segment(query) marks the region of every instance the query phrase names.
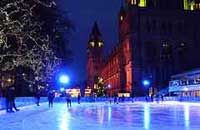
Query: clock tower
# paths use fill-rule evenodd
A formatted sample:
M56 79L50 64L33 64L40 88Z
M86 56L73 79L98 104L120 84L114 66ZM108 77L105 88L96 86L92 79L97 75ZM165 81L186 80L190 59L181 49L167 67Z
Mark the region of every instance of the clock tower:
M89 36L89 38L87 50L87 82L88 86L92 89L94 89L95 82L98 78L100 76L100 72L102 68L102 61L103 63L102 56L104 43L102 39L102 36L99 30L99 28L97 22L95 22L93 26L92 30Z

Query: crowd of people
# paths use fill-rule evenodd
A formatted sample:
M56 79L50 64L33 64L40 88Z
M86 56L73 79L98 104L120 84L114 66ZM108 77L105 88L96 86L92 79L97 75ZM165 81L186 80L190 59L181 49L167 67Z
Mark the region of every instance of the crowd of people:
M4 94L6 101L6 111L9 112L19 111L20 110L16 107L15 102L15 87L16 86L12 85L8 87L7 87L5 92L5 96ZM107 100L111 105L112 101L114 104L118 104L120 102L124 102L125 100L124 94L122 97L118 97L118 95L116 95L112 97L108 97ZM55 95L55 91L49 91L49 93L47 95L48 100L48 104L49 108L53 108L53 106ZM163 95L159 96L155 96L157 97L149 96L151 97L147 96L146 95L145 99L147 102L152 101L157 101L159 97L159 100L163 101L164 99ZM70 108L72 105L71 95L66 93L65 95L67 107ZM40 99L41 95L40 91L37 91L35 95L36 101L36 105L39 106L40 106ZM81 99L81 95L79 94L78 93L77 99L77 103L80 104ZM132 99L132 103L134 100L135 99Z

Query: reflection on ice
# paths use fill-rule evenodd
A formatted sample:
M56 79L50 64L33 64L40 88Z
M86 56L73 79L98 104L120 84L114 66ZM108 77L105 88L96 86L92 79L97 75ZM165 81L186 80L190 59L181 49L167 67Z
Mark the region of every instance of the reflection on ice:
M150 124L150 109L149 104L145 104L144 107L144 119L143 117L144 126L145 130L149 130Z
M103 124L104 118L104 109L105 108L101 107L97 110L97 116L99 117L97 117L100 124Z
M22 110L18 112L10 114L1 115L0 120L0 124L10 124L8 125L0 125L0 130L22 130L22 126L23 124L22 120L26 119L24 123L24 130L162 130L199 130L200 126L199 120L200 118L200 112L199 105L186 103L167 102L159 103L144 103L136 102L134 103L106 104L104 103L90 103L74 104L70 109L66 109L66 104L55 104L54 108L50 110L45 108L48 106L42 106L35 108L31 107L27 110Z
M69 126L70 124L70 119L69 118L71 117L69 112L67 111L66 111L62 113L61 111L59 116L61 120L60 119L59 130L70 130Z
M111 121L111 115L112 117L111 113L112 115L112 110L110 106L108 108L108 121Z
M184 119L185 127L188 128L189 128L190 124L190 109L189 105L186 104L184 107Z

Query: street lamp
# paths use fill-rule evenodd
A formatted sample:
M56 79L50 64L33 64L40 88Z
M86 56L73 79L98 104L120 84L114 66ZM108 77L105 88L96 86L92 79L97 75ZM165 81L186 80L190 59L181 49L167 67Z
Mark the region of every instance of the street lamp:
M63 74L58 77L58 81L61 86L60 87L60 92L63 93L65 92L65 88L68 83L69 85L70 80L69 76L65 74Z
M149 87L150 85L150 81L146 79L142 81L142 82L145 87Z
M61 75L59 78L59 82L62 84L68 84L70 80L69 77L70 76L65 75Z
M146 79L145 78L142 82L143 86L148 88L147 90L149 90L149 88L150 84L151 84L150 80ZM149 93L148 91L147 96Z

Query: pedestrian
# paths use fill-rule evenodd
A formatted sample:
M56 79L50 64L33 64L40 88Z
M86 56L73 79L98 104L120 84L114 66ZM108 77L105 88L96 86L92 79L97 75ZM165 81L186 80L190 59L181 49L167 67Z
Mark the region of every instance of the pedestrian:
M71 95L67 93L66 95L67 105L68 108L71 107Z
M55 96L54 92L52 91L50 91L48 95L49 107L50 108L54 107L53 106L53 100Z
M80 104L81 96L79 92L78 97L78 104Z
M36 96L36 105L39 106L41 105L39 105L40 101L40 90L37 90L36 94L35 98Z

